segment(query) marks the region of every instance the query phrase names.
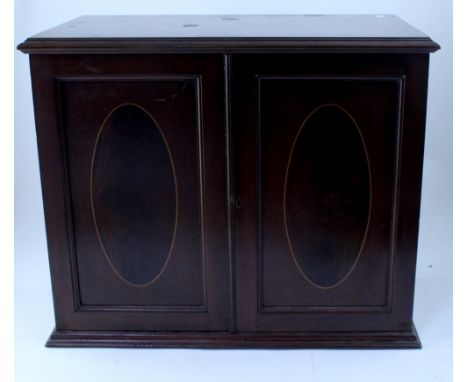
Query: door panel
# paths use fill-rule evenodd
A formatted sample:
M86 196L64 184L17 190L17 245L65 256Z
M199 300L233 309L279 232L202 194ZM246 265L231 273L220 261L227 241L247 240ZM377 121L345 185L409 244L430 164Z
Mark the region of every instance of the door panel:
M57 136L60 140L63 170L55 172L63 177L68 189L66 203L71 253L58 255L57 263L69 261L72 278L73 306L57 314L58 329L111 330L226 330L230 327L230 306L226 179L222 56L186 56L181 60L176 56L83 56L79 61L57 56L40 59L34 65L35 70L41 70L44 86L54 86L60 110L60 118ZM68 287L65 276L57 276L55 289L64 292Z
M392 223L392 201L395 160L394 156L399 87L399 80L379 80L355 79L348 77L344 79L295 78L289 79L259 78L260 105L259 150L261 154L259 172L260 191L258 196L261 210L259 217L259 257L263 266L260 271L263 303L262 309L281 309L285 307L311 308L328 307L376 309L387 307L388 265L390 258ZM368 289L364 290L361 280L366 280ZM283 293L284 285L288 286L290 294ZM374 179L374 172L380 175Z
M171 79L157 78L140 81L112 79L65 81L61 83L67 149L70 166L71 202L74 219L77 266L82 306L123 305L166 306L172 309L205 310L204 254L202 248L202 218L200 164L200 127L197 122L198 114L197 105L198 79ZM88 110L78 117L74 110ZM171 101L165 98L175 94Z
M360 59L356 56L293 56L236 56L234 60L234 98L236 107L245 113L235 112L234 129L234 146L243 148L235 152L236 192L242 203L234 221L238 292L237 297L238 325L241 330L275 331L340 330L394 330L411 326L411 320L404 321L392 301L393 265L395 246L397 191L399 168L400 120L402 111L404 83L404 67L395 63L377 65L377 56ZM379 74L365 66L373 64L383 72ZM255 290L253 298L247 295L247 289Z

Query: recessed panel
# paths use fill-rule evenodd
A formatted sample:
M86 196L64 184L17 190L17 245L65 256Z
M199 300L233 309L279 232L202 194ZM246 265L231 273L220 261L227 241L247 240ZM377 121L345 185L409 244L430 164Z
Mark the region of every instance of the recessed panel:
M62 95L71 189L71 205L76 248L76 264L79 308L97 310L102 309L201 310L205 305L202 196L202 177L200 157L202 125L198 121L198 81L187 78L130 79L113 77L94 79L73 79L59 82ZM190 288L178 288L183 282ZM86 108L86 112L75 112Z
M105 120L99 132L94 149L90 181L90 194L96 233L103 252L110 266L123 281L136 286L145 286L155 281L162 274L171 254L177 227L177 203L176 178L171 155L163 134L154 118L143 108L135 104L125 104L114 109Z
M258 213L258 260L260 277L258 299L259 311L267 313L350 311L387 311L390 305L391 281L395 173L396 169L395 145L398 134L397 116L400 84L399 79L350 77L262 76L257 80L259 98L258 102L259 124L257 145Z
M370 168L364 141L357 125L350 114L343 108L337 105L323 105L312 111L301 126L295 138L289 158L284 188L284 221L290 252L299 271L306 280L318 287L330 288L343 281L352 271L354 265L358 260L364 244L369 222L371 201Z

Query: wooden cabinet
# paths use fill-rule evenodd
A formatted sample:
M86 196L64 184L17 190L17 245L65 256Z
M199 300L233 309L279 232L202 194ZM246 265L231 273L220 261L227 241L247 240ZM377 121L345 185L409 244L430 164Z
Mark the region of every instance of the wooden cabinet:
M30 54L41 174L56 319L56 327L48 342L49 346L261 347L420 347L412 321L412 314L424 133L429 52L439 49L429 38L393 16L280 16L199 16L97 17L80 18L26 40L19 48Z

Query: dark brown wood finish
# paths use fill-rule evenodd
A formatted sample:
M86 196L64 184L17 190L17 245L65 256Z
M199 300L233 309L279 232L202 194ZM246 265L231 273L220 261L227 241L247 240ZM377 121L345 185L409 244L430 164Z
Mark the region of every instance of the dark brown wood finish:
M185 52L211 52L216 53L239 52L315 52L319 51L388 52L426 52L438 50L439 46L423 33L393 15L208 15L161 16L83 16L31 37L21 44L19 48L31 54L96 53L154 53Z
M423 110L408 104L408 93L417 93L425 99L425 91L419 78L421 70L427 71L427 56L337 55L267 56L244 55L234 60L234 90L236 125L234 146L241 149L236 152L236 190L242 202L235 224L236 260L238 327L245 331L278 331L333 330L338 327L344 330L408 330L412 327L411 314L414 262L402 248L416 244L418 219L414 212L419 204L410 206L403 204L401 194L414 201L421 174L409 180L401 179L401 170L409 167L423 146L423 135L414 136L411 132L424 129ZM324 105L339 105L353 120L348 128L358 130L363 140L356 139L354 159L348 157L352 140L345 134L332 134L331 130L341 125L320 121L330 134L326 140L309 142L310 158L314 158L321 171L314 184L306 177L312 173L307 161L296 164L297 169L291 169L290 157L294 152L295 139L306 121ZM302 178L302 191L309 190L310 199L297 207L295 212L308 227L287 225L285 214L292 209L285 203L285 186L292 171L298 172ZM323 274L333 260L326 250L332 245L339 249L339 257L345 261L344 253L352 252L341 277L328 285L320 285L307 277L305 273ZM357 194L347 196L353 189L346 177L355 180L364 177L369 170L370 190L365 183L356 189ZM404 241L399 234L400 216L406 216L405 224L411 223ZM301 264L294 254L294 247L309 254L308 264ZM305 235L301 229L311 230L310 236L292 245L295 235ZM319 144L326 146L321 158L316 157ZM351 161L363 156L360 164L350 168ZM348 212L336 211L336 206L343 208L351 202ZM334 178L343 168L347 171L338 180ZM311 251L320 251L315 261ZM298 195L293 202L300 203L303 198ZM316 191L325 182L325 191ZM414 194L407 194L407 188L413 188ZM306 245L315 240L315 246Z
M208 56L187 56L182 61L172 56L157 57L115 56L32 56L31 60L43 190L54 294L56 305L57 329L107 330L124 330L129 327L145 330L227 330L229 326L229 259L225 249L227 245L226 208L226 168L224 152L223 108L222 65L222 57ZM156 137L165 137L165 163L172 162L162 178L156 177L162 173L150 168L153 149L156 153L159 147L138 130L132 135L140 142L131 142L127 136L120 137L99 158L98 134L105 138L102 132L116 108L133 103L144 109ZM154 256L153 261L168 261L163 273L153 270L151 280L144 277L142 286L121 275L109 258L116 251L124 252L120 260L136 261L139 256ZM177 195L164 206L167 224L178 226L165 228L170 238L158 239L158 229L149 210L155 204L148 198L161 197L162 187L166 184L177 187ZM147 153L141 160L142 169L135 168L133 175L122 166L142 156L142 150ZM94 216L90 190L104 192L109 193L99 201L94 194ZM99 219L99 208L105 209L100 216L111 221L106 233ZM104 178L96 179L96 171L101 171ZM131 193L120 200L118 194ZM128 272L132 267L120 265ZM160 250L171 253L157 255ZM115 150L121 150L118 159Z
M421 347L412 318L423 153L429 53L440 48L431 39L394 16L186 16L82 17L30 38L18 47L30 56L41 175L56 321L48 346L183 347L273 347L410 348Z
M219 348L262 348L283 349L306 348L332 348L355 349L396 349L405 348L412 349L421 347L416 330L414 328L410 331L384 332L348 332L344 331L326 332L278 333L220 333L200 332L196 333L152 332L136 332L126 331L122 332L102 331L54 331L46 344L50 347L120 347L125 348L140 347L173 348L183 347L192 348L206 348L210 349Z

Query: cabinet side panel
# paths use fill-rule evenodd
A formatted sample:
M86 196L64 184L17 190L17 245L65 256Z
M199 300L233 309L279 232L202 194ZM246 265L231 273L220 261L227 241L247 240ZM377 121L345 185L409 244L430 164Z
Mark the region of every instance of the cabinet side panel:
M426 119L429 54L416 54L408 56L407 68L403 122L401 157L401 168L399 194L397 242L396 249L394 283L395 287L394 294L394 303L401 317L400 326L406 328L406 322L411 321L414 302L414 292L419 225L422 181Z
M52 69L46 56L39 56L31 55L30 60L35 118L44 212L52 287L56 325L57 329L70 327L71 315L74 310L74 288L72 283L71 258L71 220L69 200L66 196L68 180L65 167L62 159L64 154L59 131L60 120L58 109L58 96L56 87L54 86Z

